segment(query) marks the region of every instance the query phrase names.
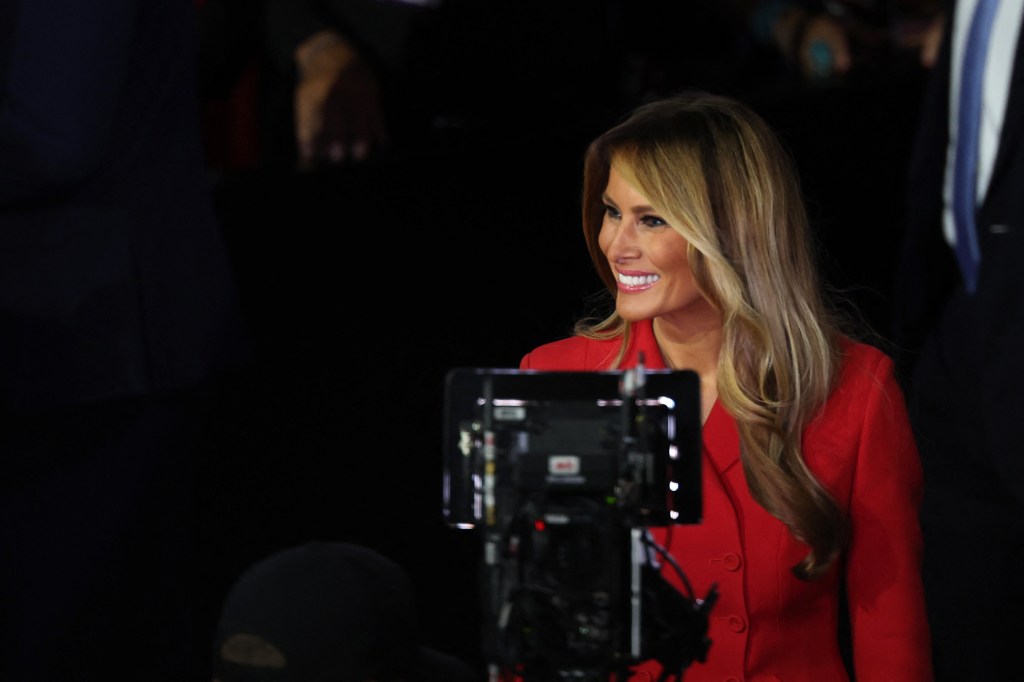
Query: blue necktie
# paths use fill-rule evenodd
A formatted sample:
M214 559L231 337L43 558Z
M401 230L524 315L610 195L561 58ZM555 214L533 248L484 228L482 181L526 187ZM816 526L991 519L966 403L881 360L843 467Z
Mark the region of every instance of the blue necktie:
M975 220L976 210L977 165L982 86L989 34L999 0L979 0L974 12L964 51L960 82L958 122L953 191L953 206L956 235L955 251L962 272L966 290L973 294L976 288L980 254Z

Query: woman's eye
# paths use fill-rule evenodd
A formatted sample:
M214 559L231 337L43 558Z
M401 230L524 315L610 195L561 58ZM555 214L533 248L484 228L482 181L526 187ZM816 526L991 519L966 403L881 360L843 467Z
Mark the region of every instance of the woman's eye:
M653 215L643 215L639 220L640 223L648 227L656 227L663 226L667 224L664 220L657 216Z
M611 218L616 219L621 218L621 213L615 207L605 204L604 207L606 215Z

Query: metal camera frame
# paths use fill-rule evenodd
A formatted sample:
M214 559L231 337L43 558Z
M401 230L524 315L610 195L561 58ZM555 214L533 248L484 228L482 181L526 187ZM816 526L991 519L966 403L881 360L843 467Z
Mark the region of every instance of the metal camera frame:
M623 678L629 667L670 647L675 674L707 651L706 620L715 594L698 600L669 588L655 569L659 560L672 560L650 542L646 527L700 523L702 510L699 378L693 371L645 370L642 365L629 371L561 372L483 368L456 368L446 375L443 492L445 522L452 528L482 530L483 538L481 569L484 650L491 679L592 681Z

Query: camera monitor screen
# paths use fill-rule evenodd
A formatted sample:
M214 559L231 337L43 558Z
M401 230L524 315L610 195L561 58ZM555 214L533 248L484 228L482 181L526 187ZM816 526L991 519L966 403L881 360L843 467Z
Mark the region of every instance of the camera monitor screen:
M445 389L444 460L444 514L446 523L453 528L474 528L500 525L511 510L507 507L540 497L555 509L560 498L587 496L615 508L619 517L632 527L700 523L701 516L699 376L694 372L672 370L576 372L473 368L456 368L447 373Z

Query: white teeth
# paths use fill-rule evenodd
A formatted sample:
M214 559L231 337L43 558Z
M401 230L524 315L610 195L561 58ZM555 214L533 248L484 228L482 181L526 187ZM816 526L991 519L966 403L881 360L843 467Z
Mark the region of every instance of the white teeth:
M657 275L633 276L629 276L621 274L618 274L618 280L623 284L629 286L638 286L655 283L661 277Z

